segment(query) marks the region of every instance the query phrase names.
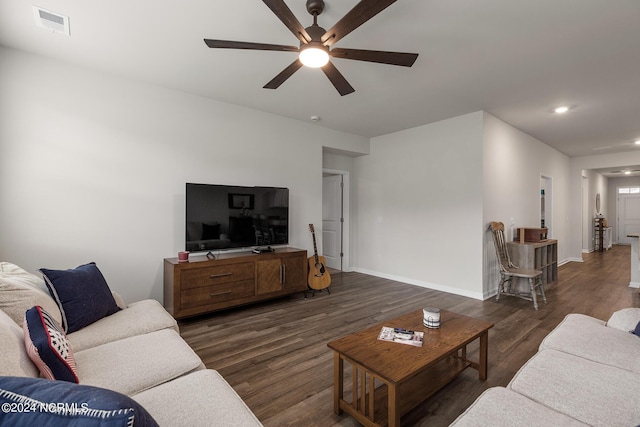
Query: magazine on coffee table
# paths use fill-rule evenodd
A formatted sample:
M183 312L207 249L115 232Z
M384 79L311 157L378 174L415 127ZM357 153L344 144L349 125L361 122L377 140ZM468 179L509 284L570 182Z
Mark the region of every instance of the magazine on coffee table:
M422 347L423 341L423 337L424 333L416 331L408 330L401 328L396 328L383 326L378 337L378 340L387 341L410 345L418 347Z

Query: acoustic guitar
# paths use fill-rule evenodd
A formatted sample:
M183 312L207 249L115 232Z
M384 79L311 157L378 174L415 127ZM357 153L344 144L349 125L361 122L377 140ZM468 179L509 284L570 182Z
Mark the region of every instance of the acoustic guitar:
M313 239L314 255L308 258L309 269L308 280L308 287L314 290L320 290L328 288L330 286L331 280L329 273L325 265L325 258L322 256L318 256L315 234L314 225L309 223L309 229L312 234Z

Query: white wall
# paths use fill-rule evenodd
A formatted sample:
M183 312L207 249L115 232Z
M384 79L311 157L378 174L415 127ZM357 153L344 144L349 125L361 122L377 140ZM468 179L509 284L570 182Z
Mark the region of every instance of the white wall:
M489 114L484 112L484 138L483 163L484 193L483 216L486 227L484 236L485 260L484 293L486 297L496 292L499 277L492 237L488 229L489 222L496 221L503 222L511 239L511 219L516 227L540 227L541 208L540 201L540 176L551 177L551 200L552 212L551 221L553 234L549 237L558 240L558 258L561 263L569 258L569 216L567 203L569 192L569 175L570 163L568 157L538 140ZM547 188L547 200L549 192Z
M352 245L356 270L423 286L482 299L482 240L483 220L482 203L483 197L482 174L482 111L467 115L371 139L370 155L354 158L354 176L352 180L352 191L355 209L354 233L356 237Z
M321 223L322 146L347 147L352 151L368 152L368 139L277 116L87 70L0 47L0 260L13 262L33 272L39 268L67 269L91 261L97 262L111 287L130 301L150 297L162 301L162 259L173 256L184 247L184 182L224 184L285 186L290 188L290 245L312 251L307 227L309 223Z

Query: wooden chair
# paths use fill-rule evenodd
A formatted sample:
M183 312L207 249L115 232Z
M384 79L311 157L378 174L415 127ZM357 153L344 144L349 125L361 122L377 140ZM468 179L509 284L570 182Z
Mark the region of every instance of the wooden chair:
M537 296L536 296L538 288L544 302L547 303L542 280L542 271L533 269L521 269L514 265L510 259L504 231L504 224L501 222L491 222L489 227L492 232L501 275L496 301L499 301L501 294L519 297L533 302L535 310L538 310ZM530 294L511 290L514 277L527 279L529 284Z

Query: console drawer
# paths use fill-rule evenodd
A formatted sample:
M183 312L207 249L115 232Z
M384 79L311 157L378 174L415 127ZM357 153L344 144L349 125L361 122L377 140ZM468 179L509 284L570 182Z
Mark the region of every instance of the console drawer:
M204 287L182 290L180 294L180 300L181 309L185 309L227 301L245 297L252 297L255 293L255 281L251 278L250 280L238 281L230 283L222 283Z
M255 268L254 263L240 263L185 270L181 274L182 289L188 289L206 287L217 284L247 280L255 278Z

